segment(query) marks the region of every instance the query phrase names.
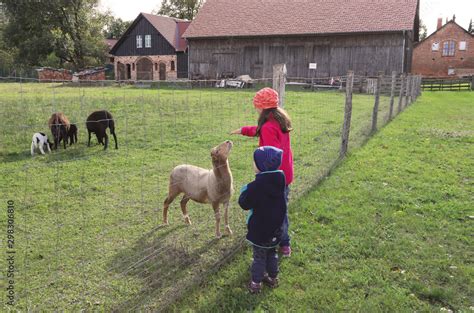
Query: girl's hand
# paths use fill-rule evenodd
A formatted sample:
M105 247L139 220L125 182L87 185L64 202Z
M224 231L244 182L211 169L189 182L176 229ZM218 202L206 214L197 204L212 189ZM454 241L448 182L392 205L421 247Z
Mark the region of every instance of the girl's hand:
M241 128L231 131L231 133L229 134L234 135L241 134Z

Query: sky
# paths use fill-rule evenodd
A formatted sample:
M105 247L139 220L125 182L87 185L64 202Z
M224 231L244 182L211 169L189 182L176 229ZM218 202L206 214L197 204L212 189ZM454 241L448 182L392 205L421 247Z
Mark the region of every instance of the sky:
M428 29L428 35L436 30L437 20L438 17L442 17L444 23L447 17L451 20L454 13L456 16L456 22L466 29L467 29L471 18L474 18L474 0L420 0L420 15L422 20ZM116 17L120 17L124 20L134 20L140 12L150 13L154 9L158 9L162 0L100 0L100 5L102 9L109 8Z

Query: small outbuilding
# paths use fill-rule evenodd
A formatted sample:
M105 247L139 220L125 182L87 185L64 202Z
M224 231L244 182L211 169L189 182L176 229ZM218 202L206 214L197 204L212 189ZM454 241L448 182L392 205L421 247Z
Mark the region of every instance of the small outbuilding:
M186 43L182 35L189 25L190 21L144 13L140 13L124 34L113 47L109 52L113 56L115 75L116 80L171 80L188 77L188 59Z

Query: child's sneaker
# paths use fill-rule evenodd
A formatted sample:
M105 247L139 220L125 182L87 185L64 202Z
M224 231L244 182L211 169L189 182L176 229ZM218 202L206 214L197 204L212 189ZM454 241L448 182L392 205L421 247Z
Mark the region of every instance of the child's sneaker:
M291 255L291 247L289 246L281 246L280 249L280 251L283 257L290 257Z
M270 288L274 288L278 287L278 285L279 281L277 277L273 278L272 278L267 275L265 275L263 279L263 283L270 287Z
M250 293L255 294L260 293L260 292L262 288L262 283L256 283L252 281L251 280L247 287Z

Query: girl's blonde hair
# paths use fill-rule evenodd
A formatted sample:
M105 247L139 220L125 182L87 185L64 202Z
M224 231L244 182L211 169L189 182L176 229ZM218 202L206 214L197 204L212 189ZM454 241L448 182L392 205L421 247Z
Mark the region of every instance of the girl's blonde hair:
M277 107L278 108L263 109L261 113L258 120L258 124L256 132L256 136L260 136L260 132L262 127L264 123L268 121L271 116L279 123L281 131L284 133L287 133L293 130L291 124L291 120L288 114L284 109Z

